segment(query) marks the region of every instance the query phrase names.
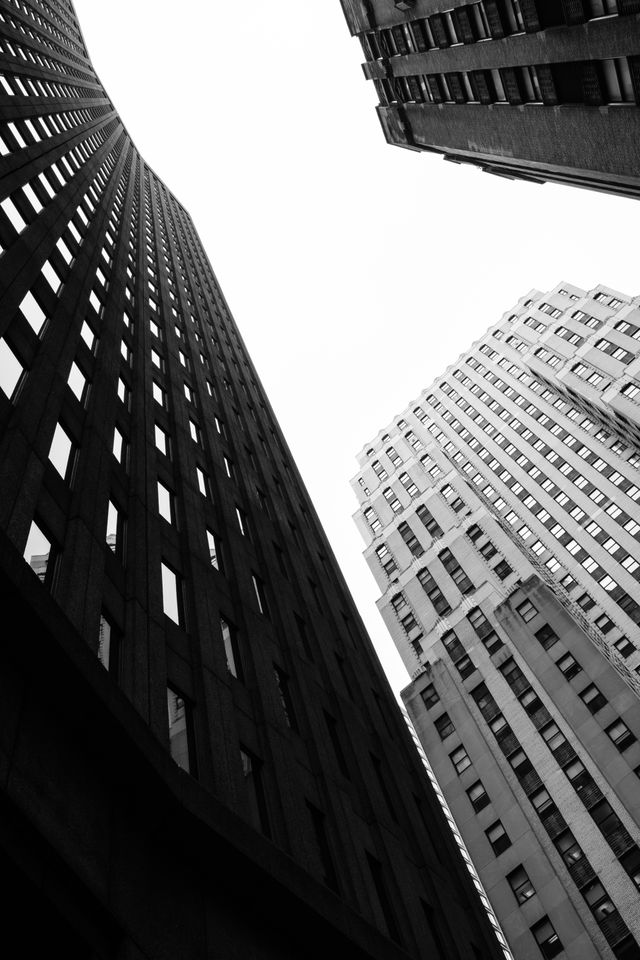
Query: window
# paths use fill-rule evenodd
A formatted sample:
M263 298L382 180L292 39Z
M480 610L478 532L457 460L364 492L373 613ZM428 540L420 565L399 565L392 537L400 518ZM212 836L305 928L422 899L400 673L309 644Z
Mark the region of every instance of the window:
M515 608L525 623L533 619L538 613L537 609L528 599Z
M513 571L511 567L506 560L502 559L494 568L494 573L498 576L500 580L505 580Z
M221 545L216 535L211 531L207 529L206 533L209 558L211 564L216 570L221 570L222 566L222 554Z
M485 833L494 853L498 855L511 846L511 842L500 820L498 820L487 829Z
M466 790L467 795L475 811L478 812L490 804L490 799L480 780L477 780L471 787Z
M556 663L558 667L564 675L568 681L581 672L582 669L580 665L575 659L571 653L565 653Z
M401 943L401 939L399 927L392 904L384 874L383 866L377 859L367 852L367 858L371 875L378 899L387 928L389 936L396 942Z
M24 368L4 339L0 339L0 387L10 400L14 398L18 385L22 378Z
M583 896L591 910L597 922L601 923L610 915L617 911L601 883L598 881L594 881L586 887L581 890Z
M376 554L387 576L389 576L398 569L394 558L385 543L379 547L375 549Z
M535 895L535 890L524 867L521 865L509 873L506 878L518 903L521 904L525 902Z
M23 557L44 585L51 589L53 581L56 563L56 554L51 539L45 534L38 521L34 520L31 525L24 550Z
M626 636L622 636L615 641L614 641L613 645L622 657L626 658L636 651L636 647Z
M109 501L107 517L106 542L115 555L121 559L124 555L125 521L123 514L112 501Z
M293 700L291 694L289 677L282 669L274 664L274 674L280 701L284 717L287 724L292 730L298 730L298 725Z
M557 956L564 948L548 917L544 917L530 929L543 957L548 960Z
M408 523L404 521L398 525L398 530L405 543L414 557L419 557L423 555L424 549L415 535Z
M28 322L36 334L39 335L47 319L46 315L33 296L29 291L20 305L20 309L24 317ZM84 334L84 326L83 328L83 336ZM93 341L90 348L92 348Z
M67 481L73 465L73 445L71 440L62 426L58 423L54 433L49 454L49 460L60 475Z
M471 761L464 747L461 746L448 755L458 775L471 766Z
M337 876L330 847L327 836L326 825L326 817L321 811L308 801L306 803L311 819L323 873L322 879L326 886L335 891L339 890Z
M120 638L109 618L103 613L100 618L98 638L98 649L97 654L100 662L106 670L115 675L118 674Z
M437 522L426 506L422 505L416 509L416 515L421 521L427 530L427 531L434 539L443 535L443 530Z
M429 709L437 704L441 700L433 684L429 684L421 693L423 701L427 709Z
M169 439L167 434L157 423L154 428L155 444L157 449L165 456L169 456Z
M636 737L622 720L618 720L605 729L605 731L616 747L621 753L633 743L636 741Z
M169 686L167 692L168 722L170 753L176 764L188 773L194 773L194 764L193 749L190 749L191 731L191 712L183 697Z
M607 704L607 700L595 684L590 684L578 694L591 713L595 714Z
M262 775L262 762L245 748L241 746L240 753L242 772L246 787L251 823L267 837L271 836Z
M264 584L261 579L254 574L251 577L258 608L261 614L268 616L268 610Z
M238 647L236 630L224 618L220 618L220 626L226 658L227 669L230 674L240 680L242 680L242 670Z
M183 616L181 588L181 582L177 574L168 566L162 561L161 566L162 598L163 610L166 616L178 625L183 625Z
M209 484L207 475L202 471L200 467L197 467L196 469L198 488L201 494L205 497L209 496L208 495Z
M535 632L536 639L538 640L545 650L550 649L559 639L554 630L546 623L544 626Z
M174 495L162 482L157 481L158 509L159 514L169 523L173 524L175 521L175 500Z
M467 593L475 589L474 586L450 550L448 549L439 552L438 557L455 584L462 593Z
M455 731L455 727L448 714L449 713L442 713L434 722L437 731L441 740L445 740L449 736Z

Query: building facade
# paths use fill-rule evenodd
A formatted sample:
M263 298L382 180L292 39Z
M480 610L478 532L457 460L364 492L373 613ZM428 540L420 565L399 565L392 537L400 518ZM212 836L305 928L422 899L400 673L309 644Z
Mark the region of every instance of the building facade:
M355 519L367 543L365 556L381 591L379 609L413 680L402 697L515 955L532 960L540 956L628 958L640 955L640 819L637 802L640 772L640 611L638 600L640 518L639 375L640 301L601 286L588 293L565 283L546 295L533 290L362 451L353 485L361 505Z
M140 156L92 67L72 4L64 0L1 0L0 9L0 584L5 625L0 674L0 848L6 921L2 944L24 957L59 951L75 958L278 958L344 956L359 958L496 958L504 956L379 665L188 213Z
M449 161L474 164L486 171L506 178L565 183L638 198L640 191L639 161L640 119L640 2L633 0L404 0L341 0L351 32L360 39L365 55L364 76L374 83L379 100L378 115L387 141L397 146L440 153Z

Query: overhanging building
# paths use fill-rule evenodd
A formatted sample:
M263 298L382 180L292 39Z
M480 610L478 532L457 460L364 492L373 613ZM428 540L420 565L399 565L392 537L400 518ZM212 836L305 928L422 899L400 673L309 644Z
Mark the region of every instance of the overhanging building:
M640 359L640 300L603 287L586 292L564 283L547 294L532 291L364 449L353 485L361 505L356 520L367 542L365 556L381 591L379 609L414 681L402 697L516 957L627 958L640 956L640 820L637 803L640 769L640 607L638 603L640 516Z
M28 958L49 952L74 958L316 958L495 958L503 955L450 833L187 211L141 158L92 67L72 5L64 0L1 1L0 13L0 581L5 629L0 657L0 849L4 950Z
M374 83L379 100L378 115L388 143L412 149L435 152L456 163L470 163L496 175L539 182L554 181L634 197L640 196L640 2L634 0L401 0L341 0L349 27L361 42L366 57L364 75Z

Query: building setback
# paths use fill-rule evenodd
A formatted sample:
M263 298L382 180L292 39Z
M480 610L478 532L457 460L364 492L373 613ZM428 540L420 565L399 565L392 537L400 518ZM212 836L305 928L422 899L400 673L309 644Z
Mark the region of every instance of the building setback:
M402 697L515 956L524 960L556 956L629 960L640 955L640 815L637 802L640 772L640 608L638 601L640 518L640 412L634 397L640 395L640 301L601 286L588 293L565 283L545 295L533 290L362 451L353 485L361 505L355 519L368 544L364 554L382 593L378 606L413 681Z
M140 156L91 66L72 4L65 0L1 1L0 13L0 582L5 628L0 658L0 861L3 867L3 947L23 957L52 952L74 958L317 958L498 958L504 955L460 856L188 213Z
M364 75L374 83L379 98L378 115L388 143L412 149L435 152L456 163L470 163L499 176L543 182L548 180L634 197L640 196L640 0L401 0L341 0L350 30L360 39L365 54Z

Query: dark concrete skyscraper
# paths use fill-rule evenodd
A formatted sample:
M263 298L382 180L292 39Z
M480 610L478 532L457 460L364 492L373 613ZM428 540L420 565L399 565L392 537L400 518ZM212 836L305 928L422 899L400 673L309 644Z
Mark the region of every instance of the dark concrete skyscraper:
M640 0L394 0L342 0L349 27L360 38L366 57L365 76L375 84L379 98L378 113L387 141L398 146L441 153L450 161L474 164L489 172L510 178L567 183L634 197L640 197Z
M30 958L52 952L74 958L327 958L495 958L503 956L461 859L188 214L141 158L91 66L72 5L64 0L2 1L0 5L0 584L5 628L0 653L0 862L2 866L3 952Z

